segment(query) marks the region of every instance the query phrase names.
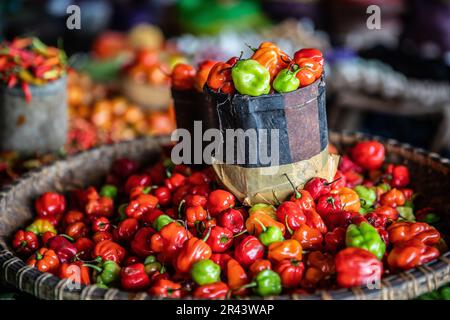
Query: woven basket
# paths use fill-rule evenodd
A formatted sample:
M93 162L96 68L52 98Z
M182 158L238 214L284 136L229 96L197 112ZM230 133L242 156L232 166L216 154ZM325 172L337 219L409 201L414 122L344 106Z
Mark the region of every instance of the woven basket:
M68 280L62 280L48 273L40 273L37 269L29 267L10 250L9 244L12 233L32 219L32 200L44 191L51 190L62 192L78 187L97 183L105 175L114 159L125 156L139 160L151 161L160 154L159 140L148 138L103 147L82 153L27 174L10 186L0 194L0 279L5 283L42 299L110 299L114 300L131 299L155 299L145 293L130 293L115 289L102 289L95 286L82 286L76 289L70 288ZM412 270L382 278L380 289L359 288L320 291L310 295L286 295L274 297L275 299L409 299L433 290L450 281L450 251L435 260ZM441 210L444 222L448 227L450 218L450 161L435 154L400 143L394 140L382 140L376 137L370 137L381 141L385 144L390 161L406 163L411 169L413 188L428 197L423 202ZM342 152L348 146L367 137L357 134L342 134L330 133L330 139ZM446 236L450 233L445 231Z

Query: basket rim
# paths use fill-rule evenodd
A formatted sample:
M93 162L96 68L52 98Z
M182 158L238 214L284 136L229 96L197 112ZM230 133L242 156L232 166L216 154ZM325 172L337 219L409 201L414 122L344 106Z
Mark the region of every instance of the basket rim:
M286 294L278 296L264 298L253 296L238 298L240 300L320 300L377 299L389 300L395 299L399 294L401 298L410 298L414 298L423 293L434 290L450 281L450 250L436 259L428 263L409 270L387 276L382 279L380 285L369 288L368 286L317 291L311 294ZM128 299L139 300L180 300L180 299L163 298L151 296L145 292L133 293L123 291L117 288L102 289L94 285L82 285L74 289L68 286L68 280L59 278L49 273L41 273L35 268L27 266L23 260L16 256L14 252L8 249L7 238L0 238L0 278L3 282L38 298L51 299L84 299L107 300L124 300ZM132 145L140 141L151 139L159 143L166 141L166 137L156 138L143 137L134 140L96 147L87 151L78 153L65 159L59 159L52 163L36 169L29 172L0 191L0 203L4 201L8 192L13 192L15 187L35 175L40 173L50 167L57 166L62 162L69 161L75 161L78 157L85 156L103 149L113 149L120 145ZM369 135L362 133L350 133L346 132L338 133L331 131L330 135L331 139L376 140L388 145L402 148L412 152L420 154L450 169L450 160L441 156L437 153L429 152L421 148L417 148L407 143L402 143L394 139L387 139L379 136ZM52 292L51 296L40 294L45 289ZM189 297L181 300L197 300L197 298ZM32 286L26 286L22 284L31 282Z

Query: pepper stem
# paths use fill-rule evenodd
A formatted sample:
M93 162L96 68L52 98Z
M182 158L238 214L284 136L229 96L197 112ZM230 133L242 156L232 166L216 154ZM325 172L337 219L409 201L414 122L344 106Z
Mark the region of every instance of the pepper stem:
M275 190L272 189L272 192L273 196L275 199L277 203L275 204L280 205L281 204L280 200L278 198L275 193Z
M100 267L89 263L83 263L83 266L92 268L93 269L97 271L97 272L101 272L104 270Z
M248 230L246 229L234 235L233 238L239 237L240 236L248 232Z
M66 234L58 234L61 236L67 239L72 242L76 241L74 239L74 238Z
M203 239L203 240L205 243L208 239L211 233L212 227L209 227L207 233Z
M286 173L282 174L286 177L293 189L295 193L295 198L297 199L301 198L302 195L301 194L297 189L289 177Z
M288 217L289 216L285 215L285 222L286 228L287 228L289 233L292 235L293 233L293 231L290 227L288 221Z
M259 219L255 218L254 219L255 221L259 223L262 229L262 232L266 232L267 228Z
M178 209L178 218L181 218L182 213L182 209L185 203L185 202L184 198L179 204Z

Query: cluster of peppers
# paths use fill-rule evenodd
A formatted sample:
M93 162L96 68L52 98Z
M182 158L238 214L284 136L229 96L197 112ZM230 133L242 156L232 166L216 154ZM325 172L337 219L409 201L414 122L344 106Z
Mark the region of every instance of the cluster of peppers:
M414 209L414 191L408 187L410 180L408 167L395 164L384 164L385 152L383 145L373 140L357 143L342 160L334 180L330 182L316 176L300 188L293 187L293 194L278 205L256 204L249 208L242 207L230 192L215 187L214 177L210 168L197 171L183 165L175 165L166 158L144 169L128 158L116 160L102 187L75 190L64 196L54 192L46 192L35 200L36 219L27 227L15 233L12 244L17 253L26 259L28 264L43 272L50 272L62 278L77 276L81 284L94 284L103 288L116 287L129 291L145 291L154 296L176 298L190 296L201 298L226 298L249 295L270 296L285 293L308 293L318 289L372 285L384 275L401 270L406 270L435 259L446 249L439 232L433 225L439 217L432 208Z
M262 42L258 48L251 48L255 53L248 59L233 57L226 62L207 60L200 64L197 71L192 65L181 63L176 65L171 75L173 87L180 90L190 90L195 89L201 92L206 84L212 91L228 94L233 94L237 92L243 95L257 96L269 94L274 92L285 93L293 91L311 84L322 76L324 64L323 54L317 49L309 48L298 50L292 58L272 42Z
M63 50L47 46L37 38L17 38L10 42L2 42L0 45L0 79L9 89L20 85L24 93L27 102L31 101L30 85L39 86L58 79L66 73L67 65L67 58Z

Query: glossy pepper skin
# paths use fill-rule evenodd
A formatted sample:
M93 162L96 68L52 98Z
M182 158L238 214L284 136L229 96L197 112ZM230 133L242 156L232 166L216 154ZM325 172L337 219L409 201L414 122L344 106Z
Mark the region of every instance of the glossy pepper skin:
M149 294L153 296L155 296L167 298L181 298L182 294L182 287L180 284L167 279L158 279L152 286L149 290Z
M153 223L153 227L156 231L160 231L163 227L175 221L169 216L164 214L163 214L161 215L160 215L155 219Z
M225 299L229 291L229 287L223 282L216 282L216 283L204 285L198 287L194 290L193 295L195 298L204 299Z
M39 271L44 272L57 273L60 263L59 258L53 250L43 247L42 247L31 256L27 261L27 265L32 267L36 267Z
M301 60L299 59L309 58L317 62L318 63L323 66L324 64L324 58L322 53L320 50L313 48L303 48L294 53L294 61L297 62Z
M300 283L302 279L304 271L304 265L301 261L293 260L284 260L275 265L274 271L280 275L282 286L285 288L293 288L297 287Z
M64 212L66 208L66 201L64 196L54 192L46 192L39 197L35 202L35 207L38 218L39 217L59 220L61 216Z
M140 263L136 263L125 267L121 269L120 275L121 283L122 288L128 291L140 291L145 289L150 286L150 280L148 276L145 272L145 268L144 264Z
M231 73L234 84L238 92L243 95L258 96L270 93L270 82L271 80L269 71L265 68L257 61L250 59L246 60L242 60L238 61L232 69Z
M105 240L96 244L93 251L93 256L96 257L101 257L103 261L109 260L119 263L117 264L121 264L125 258L126 252L124 248L118 244L110 240Z
M345 210L354 212L358 212L361 208L360 198L358 194L358 193L351 189L346 187L341 188L336 190L333 190L332 193L338 195L339 197L340 202L341 210Z
M272 82L282 69L286 68L291 60L289 56L285 53L277 46L273 43L269 42L262 42L258 48L254 53L250 59L255 60L267 70L269 71L270 81Z
M389 253L387 261L389 266L392 270L407 270L436 259L441 254L437 248L429 246L417 239L411 239L411 240L402 242L395 245L393 249Z
M51 238L46 242L46 246L50 249L52 249L57 255L61 263L66 263L72 260L72 259L77 253L77 249L74 244L69 241L66 237L60 236L59 235Z
M391 243L396 244L414 239L418 240L422 242L427 245L435 245L440 241L441 237L439 232L433 227L426 223L420 222L411 223L413 222L396 222L390 226L387 230L389 234L389 238Z
M368 188L362 185L359 185L354 188L354 190L358 195L359 196L362 208L368 209L368 208L372 207L377 199L376 193L372 188Z
M96 232L101 231L108 231L111 229L111 225L109 219L105 217L100 217L96 219L95 219L92 224L92 231Z
M298 241L301 245L304 250L320 250L322 247L323 236L321 232L317 229L309 227L308 225L304 224L297 229L292 236L292 238Z
M39 239L36 234L30 231L18 230L14 235L12 242L12 247L19 255L26 256L36 251L39 247Z
M50 232L54 234L58 234L55 228L52 223L48 220L44 219L36 219L24 230L29 231L30 231L37 235L42 235L47 232Z
M181 273L188 273L194 263L201 260L210 258L212 254L212 250L209 246L204 240L193 237L184 243L183 247L179 253L174 263L176 270Z
M194 67L190 65L182 63L179 63L174 66L171 76L172 86L173 87L179 90L190 90L194 89L194 85L196 73L196 71Z
M246 221L245 226L249 233L258 236L264 231L262 227L275 227L279 229L284 236L286 228L283 223L277 221L267 214L258 211L250 214Z
M302 248L300 244L297 240L293 239L289 239L280 242L276 242L269 245L268 249L268 253L267 255L268 259L275 263L286 259L295 260L302 260Z
M196 206L191 206L187 208L185 213L188 226L190 227L194 227L196 223L201 222L207 219L207 212L202 206L198 205Z
M228 94L232 94L236 91L232 80L231 71L232 65L228 63L222 62L217 62L210 71L206 84L207 83L208 87L214 91L223 93Z
M303 211L297 203L292 201L286 201L279 205L276 211L276 215L277 219L285 224L288 230L295 231L299 228L306 223L306 219L305 215Z
M380 143L376 141L363 141L356 144L351 151L351 156L353 161L358 165L365 169L370 170L374 170L379 169L384 161L385 157L385 150L384 146Z
M362 222L359 226L352 224L348 226L346 233L346 243L347 247L355 247L364 249L374 254L377 258L381 260L386 250L386 246L384 242L374 227L366 222Z
M270 260L264 259L258 259L250 265L248 269L249 273L250 276L253 277L257 275L260 272L264 270L272 270L272 262L271 264Z
M158 203L158 198L152 195L146 194L145 194L138 196L136 199L131 201L127 207L125 211L126 215L130 218L134 218L139 220L143 218L144 213L156 207Z
M275 272L271 270L264 270L257 274L252 283L249 284L248 287L253 287L254 293L262 297L280 294L282 290L281 279L279 275Z
M121 268L116 262L109 260L107 260L102 262L101 271L96 275L95 280L97 285L103 288L107 288L112 285L116 283L119 279L119 277L121 272Z
M314 199L308 191L304 189L300 190L295 189L295 193L291 196L290 201L294 202L299 205L300 209L305 210L310 210L315 208L315 204Z
M312 210L308 210L304 211L304 212L306 219L306 225L307 225L312 228L317 229L324 235L327 231L327 227L324 222L320 215L317 213L315 209L310 209Z
M235 199L234 195L227 191L223 190L216 190L209 193L208 199L207 208L210 215L214 217L222 212L235 206Z
M203 285L215 283L220 281L221 267L209 259L204 259L198 261L193 264L190 270L191 275L193 280L199 285Z
M237 234L243 231L245 226L245 222L244 218L242 214L239 210L233 209L228 209L220 214L217 218L217 224L220 226L229 230L233 233L233 235Z
M399 206L403 206L405 204L406 200L406 199L403 193L399 190L395 188L393 188L381 196L380 201L381 205L386 206L394 207L395 208Z
M143 227L137 231L134 236L130 244L131 252L141 258L144 258L148 256L154 252L151 248L151 238L155 231L153 228L149 227Z
M210 234L206 242L211 248L212 252L217 253L221 253L226 251L232 246L233 242L233 233L229 230L225 228L218 226L213 226L211 229ZM205 235L206 237L207 230L205 230Z
M158 259L164 262L168 262L178 255L184 244L188 239L191 235L186 229L175 222L171 222L165 226L158 232L151 236L151 248L155 253L159 253Z
M265 249L264 245L254 236L247 236L235 247L234 254L235 259L242 265L246 267L250 266L254 262L259 259L263 258Z
M340 287L348 288L355 286L363 286L380 280L383 272L383 266L381 261L374 255L368 251L360 248L347 248L337 253L335 260L335 264L337 275L337 282Z
M399 165L389 164L387 167L386 172L389 175L388 180L389 184L394 188L400 188L405 187L409 184L410 180L409 168L403 165Z
M213 67L217 62L218 61L210 60L205 60L199 64L197 73L196 73L194 81L194 86L197 91L202 92L203 92L203 88L208 78L210 72Z
M291 71L291 70L287 68L282 70L281 70L276 77L273 82L273 89L279 93L285 93L289 92L294 91L299 88L300 84L300 80L296 77L296 74L301 70L299 69L295 70L297 71Z
M246 289L240 290L238 289L248 283L248 277L244 268L240 265L238 261L234 259L230 259L227 263L226 270L226 274L228 286L232 290L234 295L241 295L246 293Z

